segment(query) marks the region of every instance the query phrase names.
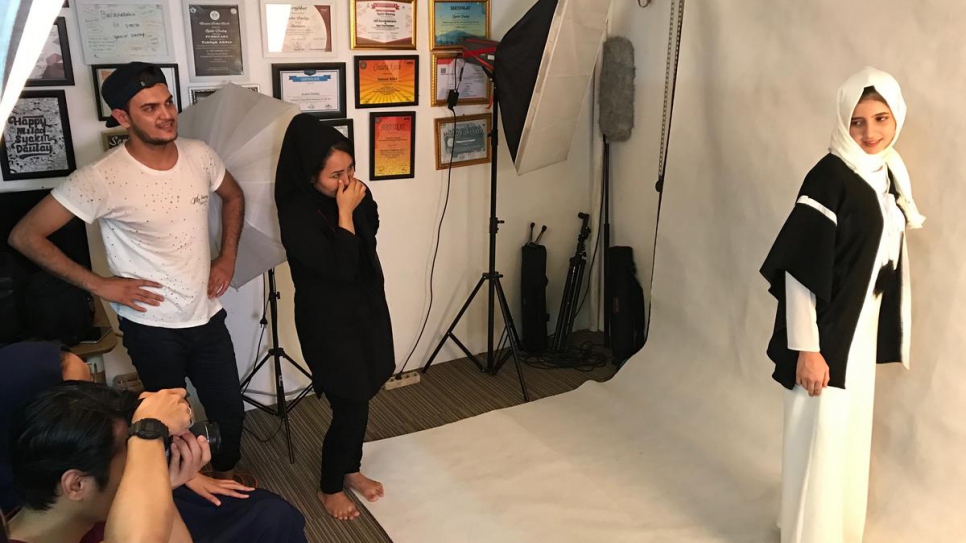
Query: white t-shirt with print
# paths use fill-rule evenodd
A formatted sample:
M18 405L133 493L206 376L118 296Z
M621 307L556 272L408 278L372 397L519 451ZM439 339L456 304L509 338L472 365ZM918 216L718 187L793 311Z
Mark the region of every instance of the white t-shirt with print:
M112 150L97 161L74 172L63 184L52 191L53 197L73 214L88 223L99 220L110 269L114 276L150 280L163 285L160 289L147 289L161 294L165 299L158 307L142 304L148 311L142 313L117 303L111 304L119 316L141 324L166 328L185 328L206 324L222 307L219 300L206 297L211 259L209 240L208 209L210 196L220 185L225 175L225 166L213 150L201 141L180 138L175 141L179 153L176 165L168 171L153 170L138 162L123 145Z

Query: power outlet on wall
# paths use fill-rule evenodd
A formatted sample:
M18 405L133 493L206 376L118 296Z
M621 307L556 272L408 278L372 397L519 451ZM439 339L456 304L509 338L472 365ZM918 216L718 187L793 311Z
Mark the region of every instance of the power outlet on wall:
M399 375L394 375L385 383L384 388L386 391L406 386L416 384L420 382L420 375L418 370L412 370Z

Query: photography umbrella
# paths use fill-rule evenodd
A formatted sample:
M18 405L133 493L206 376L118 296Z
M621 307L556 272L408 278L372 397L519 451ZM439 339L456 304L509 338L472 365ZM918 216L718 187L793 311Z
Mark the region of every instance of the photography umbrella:
M275 375L275 406L266 405L250 396L243 396L244 401L280 419L284 427L290 462L294 463L289 412L312 391L311 385L298 392L292 401L286 397L281 364L284 359L310 380L310 373L288 355L279 344L277 292L273 268L287 260L281 241L274 196L274 183L277 164L284 135L292 118L300 112L298 107L229 83L223 88L188 109L179 119L179 131L183 136L204 141L217 153L243 190L245 201L245 217L239 244L232 286L238 288L266 272L268 276L268 306L271 316L271 347L240 384L245 391L252 379L267 362L272 361ZM215 251L219 249L221 237L221 199L214 196L209 205L210 234Z
M189 108L179 116L179 132L182 136L204 141L216 152L243 190L246 204L245 219L239 245L234 276L230 284L237 289L286 260L284 249L281 244L273 190L276 167L283 138L291 119L300 112L299 107L229 83L223 88ZM210 207L210 231L215 250L219 249L221 238L221 200L213 197Z

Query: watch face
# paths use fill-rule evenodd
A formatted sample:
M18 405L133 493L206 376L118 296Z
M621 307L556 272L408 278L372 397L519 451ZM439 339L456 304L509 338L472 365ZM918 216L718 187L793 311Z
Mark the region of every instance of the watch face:
M166 425L155 419L143 419L135 423L131 428L131 434L144 439L162 439L167 437L168 433Z

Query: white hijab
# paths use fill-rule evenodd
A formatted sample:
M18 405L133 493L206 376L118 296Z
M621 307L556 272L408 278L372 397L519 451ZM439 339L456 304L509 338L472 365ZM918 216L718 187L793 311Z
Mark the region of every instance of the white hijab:
M844 161L851 169L864 178L870 173L880 170L885 164L894 176L899 197L897 202L906 214L909 229L921 228L925 218L919 212L912 196L910 177L907 169L900 155L893 148L903 126L906 115L906 107L898 82L889 74L871 67L866 67L849 77L838 90L838 122L832 134L829 151ZM891 110L897 124L894 138L886 149L874 155L865 152L850 135L849 130L853 113L865 88L871 86L885 99Z

